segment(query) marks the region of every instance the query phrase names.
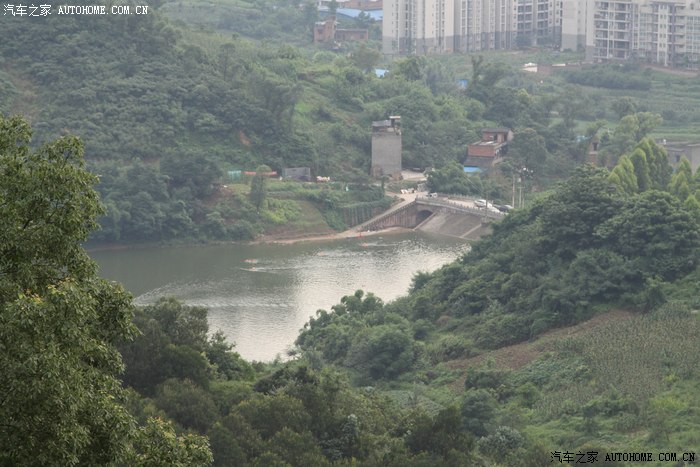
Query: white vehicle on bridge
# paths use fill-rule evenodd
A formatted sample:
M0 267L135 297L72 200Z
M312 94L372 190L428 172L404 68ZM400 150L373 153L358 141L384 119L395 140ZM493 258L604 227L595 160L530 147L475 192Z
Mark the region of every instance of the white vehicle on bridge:
M483 199L478 199L474 201L474 203L475 207L479 209L483 209L489 212L501 214L503 213L493 204Z

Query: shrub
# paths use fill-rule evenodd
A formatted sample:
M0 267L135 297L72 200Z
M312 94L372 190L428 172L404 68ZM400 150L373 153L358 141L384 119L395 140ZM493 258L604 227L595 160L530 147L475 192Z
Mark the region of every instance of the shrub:
M470 368L468 369L465 381L465 387L468 389L496 389L506 383L511 371L495 368L490 365L486 365L481 368Z
M481 438L477 443L478 448L481 453L491 458L500 463L502 463L517 450L524 445L524 438L518 431L510 427L505 426L501 426L496 429L494 433L490 435Z
M473 349L474 345L472 340L462 337L454 335L446 335L441 337L439 341L430 345L428 348L428 353L432 361L438 362L456 359L466 357L473 355Z
M414 354L413 341L406 331L395 325L379 325L365 330L357 334L349 351L346 361L346 365L359 371L364 375L373 379L386 378L391 379L408 370L412 367L414 360Z

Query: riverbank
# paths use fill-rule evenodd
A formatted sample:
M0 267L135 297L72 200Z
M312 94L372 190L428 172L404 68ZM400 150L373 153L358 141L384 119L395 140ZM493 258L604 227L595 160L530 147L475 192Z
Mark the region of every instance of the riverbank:
M316 232L300 234L298 229L286 230L282 227L272 234L264 234L250 241L209 241L201 242L184 240L180 241L175 240L165 243L160 242L125 244L114 243L85 245L86 251L91 252L162 247L202 245L238 244L249 245L276 244L293 244L305 242L330 241L365 237L370 236L395 234L408 232L413 230L399 227L394 227L377 231L361 231L363 223L341 232L331 231L327 233ZM408 194L392 193L399 201L393 204L390 209L380 215L384 215L399 208L415 199L416 194Z
M411 229L396 227L393 227L376 231L359 231L355 228L341 232L330 233L326 234L317 234L292 236L280 235L263 235L251 241L217 241L197 242L189 241L161 243L160 242L124 244L114 243L91 245L86 245L85 250L89 253L112 251L131 250L165 247L207 245L223 245L230 244L253 245L294 244L300 243L344 240L355 239L384 235L392 235L404 233L413 231Z

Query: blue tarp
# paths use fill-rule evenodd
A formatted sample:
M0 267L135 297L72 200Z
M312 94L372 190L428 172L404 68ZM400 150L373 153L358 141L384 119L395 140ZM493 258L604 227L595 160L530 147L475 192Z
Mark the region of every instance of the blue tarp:
M376 76L381 78L384 77L388 70L384 69L380 69L378 68L374 70Z

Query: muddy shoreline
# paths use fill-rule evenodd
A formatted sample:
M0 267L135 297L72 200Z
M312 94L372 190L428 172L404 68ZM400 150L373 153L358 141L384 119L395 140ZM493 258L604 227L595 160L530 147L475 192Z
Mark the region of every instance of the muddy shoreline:
M358 231L353 229L342 232L314 235L286 237L282 235L264 235L251 241L216 241L202 242L144 243L124 244L114 243L87 245L83 246L88 253L94 252L128 250L136 249L155 248L161 247L168 248L182 246L205 245L234 245L238 244L247 245L278 244L293 244L307 242L315 242L360 239L380 235L388 235L404 233L412 231L412 229L397 227L388 228L376 231Z

